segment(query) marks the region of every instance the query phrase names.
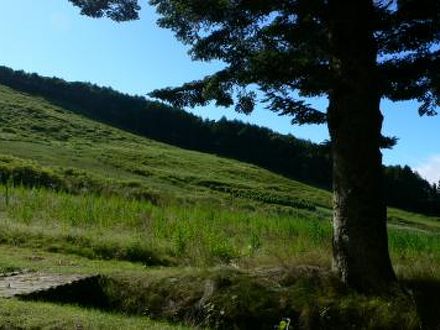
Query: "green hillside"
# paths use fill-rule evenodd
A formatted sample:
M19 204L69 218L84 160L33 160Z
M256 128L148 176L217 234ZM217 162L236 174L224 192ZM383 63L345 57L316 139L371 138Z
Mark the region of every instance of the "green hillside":
M50 104L43 99L29 96L16 92L6 87L0 86L1 132L0 150L2 150L1 166L5 168L12 162L16 166L34 166L36 170L47 171L57 177L71 181L88 179L93 189L110 188L115 184L131 193L141 192L154 198L193 201L202 198L222 202L225 198L243 196L245 200L264 201L274 205L307 204L328 206L330 198L327 192L293 181L254 166L206 154L184 150L143 138L87 119Z
M398 275L415 293L412 299L390 300L386 297L361 297L338 286L330 274L331 258L331 193L283 177L249 164L166 145L87 119L38 97L28 95L0 86L0 243L0 271L23 269L52 272L97 273L105 275L108 296L116 310L129 314L143 314L155 319L212 327L217 325L260 328L275 324L282 316L289 316L304 327L316 325L337 329L347 322L355 327L374 328L417 328L420 320L428 325L440 324L434 309L440 305L437 298L427 298L427 293L440 291L440 219L391 209L389 213L391 254ZM57 325L75 328L75 319L84 328L106 327L111 324L129 328L165 328L164 324L142 318L132 318L90 310L70 308L51 304L5 301L1 300L0 327L16 324L39 328L58 321L54 314L63 309L66 319ZM35 316L22 319L19 311L25 309ZM38 317L42 309L51 315L45 321Z
M216 155L252 164L289 178L331 191L332 181L330 147L328 143L317 144L289 135L280 134L266 128L224 118L217 121L204 120L188 112L157 102L153 102L142 97L123 94L109 87L101 87L94 84L81 82L70 82L54 77L50 78L14 70L0 65L0 84L21 92L40 97L82 116L107 124L144 137L182 148ZM440 194L436 188L407 166L387 166L384 168L386 201L388 205L410 211L431 215L440 215Z

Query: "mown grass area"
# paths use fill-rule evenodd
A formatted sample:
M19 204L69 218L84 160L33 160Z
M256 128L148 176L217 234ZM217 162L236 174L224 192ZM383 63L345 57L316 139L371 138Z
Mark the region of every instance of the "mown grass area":
M42 99L18 93L0 85L0 270L26 269L51 272L99 273L105 276L116 310L195 325L227 328L237 324L242 328L272 324L282 316L289 316L305 328L342 328L346 325L363 328L417 328L420 316L427 325L440 324L435 311L440 302L426 297L426 292L440 292L440 224L439 219L393 209L389 210L389 233L391 254L399 279L414 292L407 297L369 297L347 292L330 276L331 250L331 196L329 192L296 182L254 166L223 158L177 148L145 139L73 114ZM70 307L28 302L0 301L0 327L8 327L15 323L21 327L75 327L77 316L81 328L162 328L162 323ZM43 310L54 317L45 319L39 316ZM18 314L20 310L32 315L28 318ZM65 318L56 318L65 309Z
M64 305L42 302L20 301L13 299L0 299L0 329L7 329L188 329L192 328L177 323L171 324L156 320L154 321L144 315L125 315L118 313L79 306L71 305ZM136 277L145 273L145 267L139 264L117 261L92 260L74 255L44 252L39 249L28 249L5 245L0 245L0 273L7 273L13 271L42 272L48 273L93 274L102 274L106 276L122 273L124 278Z
M163 322L152 321L145 317L139 316L128 316L106 313L101 311L90 309L86 309L78 307L37 302L24 302L13 300L0 299L0 327L3 329L85 329L100 329L104 330L111 329L117 330L122 329L139 329L165 330L172 329L178 330L191 329L181 325L174 325Z

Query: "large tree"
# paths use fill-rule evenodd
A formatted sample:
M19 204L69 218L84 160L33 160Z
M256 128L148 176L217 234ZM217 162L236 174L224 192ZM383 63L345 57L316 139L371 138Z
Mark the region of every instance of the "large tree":
M380 110L381 98L387 98L394 101L417 99L420 103L420 115L434 115L436 107L440 105L440 52L438 44L440 40L440 0L181 0L149 0L160 15L158 25L173 30L179 40L190 47L190 54L193 59L203 61L219 60L225 62L225 68L214 74L178 87L154 91L151 95L181 107L192 107L213 101L220 106L233 106L239 112L250 113L259 99L272 111L291 116L294 123L327 123L331 139L333 155L334 209L333 226L333 266L341 280L349 286L362 291L378 290L396 281L389 255L386 222L386 206L384 202L381 146L383 139L381 132L383 117ZM106 15L118 21L137 18L139 7L138 0L69 0L82 9L83 14L100 17ZM325 114L307 104L307 97L328 96L329 104Z

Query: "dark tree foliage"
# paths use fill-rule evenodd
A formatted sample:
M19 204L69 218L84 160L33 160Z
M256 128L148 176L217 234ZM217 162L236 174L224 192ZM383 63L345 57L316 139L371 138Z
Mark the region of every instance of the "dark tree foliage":
M328 35L332 12L331 1L325 0L205 0L149 0L162 17L157 24L173 30L180 41L191 46L190 53L193 59L202 61L221 60L226 63L226 68L201 80L189 83L177 88L169 88L152 92L153 96L166 100L179 107L202 105L214 100L217 105L230 106L234 104L234 95L238 96L236 106L239 112L250 113L255 105L255 93L246 91L246 86L256 83L266 96L264 100L270 109L285 115L291 115L295 123L324 123L326 115L314 109L303 100L296 99L291 91L299 91L303 97L328 95L338 81L330 65L332 55L336 52L330 43ZM394 101L415 99L421 102L420 115L435 115L440 102L440 50L437 44L440 40L440 2L436 0L376 0L371 2L374 11L370 28L374 34L379 60L380 91L382 95ZM81 8L81 14L93 17L106 16L116 21L137 20L140 7L137 0L67 0Z
M299 100L291 93L298 90L304 97L328 95L339 81L329 64L334 51L328 39L329 26L332 13L328 0L223 1L219 0L197 1L150 0L163 17L159 21L159 25L173 30L179 40L191 46L190 52L194 60L222 60L228 65L225 69L202 80L186 84L178 88L169 88L156 91L151 94L179 106L193 106L213 100L219 105L230 106L234 101L234 92L238 92L238 110L246 113L252 111L254 94L246 92L245 87L256 83L266 95L265 101L271 110L290 115L295 123L323 123L326 115L313 109L303 100ZM436 0L400 0L396 1L375 1L372 25L379 56L379 70L381 94L395 101L415 99L421 101L420 115L436 115L435 108L439 106L440 52L436 44L440 39L440 3ZM242 107L243 101L247 106Z
M224 118L218 121L205 120L184 111L180 111L158 102L149 101L142 97L131 96L120 93L110 88L104 88L88 83L70 83L58 78L48 78L0 66L0 83L20 91L44 97L53 103L59 104L73 111L94 119L152 139L189 149L221 155L254 164L291 178L326 189L331 189L331 163L330 146L328 142L319 145L288 135L279 134L265 128L243 123L237 120L231 121ZM385 168L385 193L388 205L406 210L436 215L440 215L440 191L433 187L408 167L391 166Z
M73 4L81 8L81 14L97 18L100 17L106 16L118 22L137 19L140 8L136 0L68 0Z
M380 111L380 101L384 97L394 101L417 99L420 103L419 114L424 115L435 115L440 102L440 0L161 0L149 0L161 17L157 24L173 31L179 40L190 47L190 54L195 61L221 60L226 66L217 73L179 87L155 91L149 94L179 107L201 105L213 101L220 106L234 106L238 112L251 113L257 101L254 86L264 95L262 100L270 110L292 117L294 123L327 123L331 139L333 166L334 207L333 230L333 268L344 283L361 291L379 291L396 281L388 250L381 147L383 140L381 133L383 117ZM304 98L326 95L330 102L325 114L309 105ZM127 0L100 0L99 3L116 4L129 8ZM89 0L75 3L84 10L90 9ZM95 15L92 7L86 14ZM102 9L98 8L95 12L102 15ZM112 10L107 15L112 17Z
M427 181L422 179L418 174L412 171L410 167L406 166L390 166L385 168L385 190L386 192L388 205L402 208L413 211L421 212L432 215L440 215L440 192L437 190L436 185L430 185Z

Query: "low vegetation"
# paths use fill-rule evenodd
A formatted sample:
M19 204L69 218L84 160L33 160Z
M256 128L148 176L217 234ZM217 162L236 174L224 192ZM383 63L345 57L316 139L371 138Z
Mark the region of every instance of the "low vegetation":
M418 328L419 324L433 327L440 324L436 311L440 306L438 299L432 297L432 292L440 292L440 223L438 218L393 209L389 210L390 247L394 265L405 290L384 293L381 297L362 296L344 289L331 275L331 197L329 192L294 181L254 166L219 157L181 149L149 140L84 118L39 98L22 94L0 85L0 109L3 121L0 125L0 181L0 268L4 272L15 270L101 274L109 308L103 311L48 303L1 300L0 327L35 328L122 328L183 329L196 326L220 328L269 328L285 317L291 318L295 328ZM185 325L169 325L162 321Z
M0 306L1 310L0 321L2 329L91 329L112 329L116 330L121 329L130 329L175 330L180 330L189 329L188 327L176 325L172 325L162 322L152 321L144 317L136 316L130 317L102 312L95 310L87 310L73 306L61 306L49 303L27 302L23 302L12 300L8 300L0 299Z

